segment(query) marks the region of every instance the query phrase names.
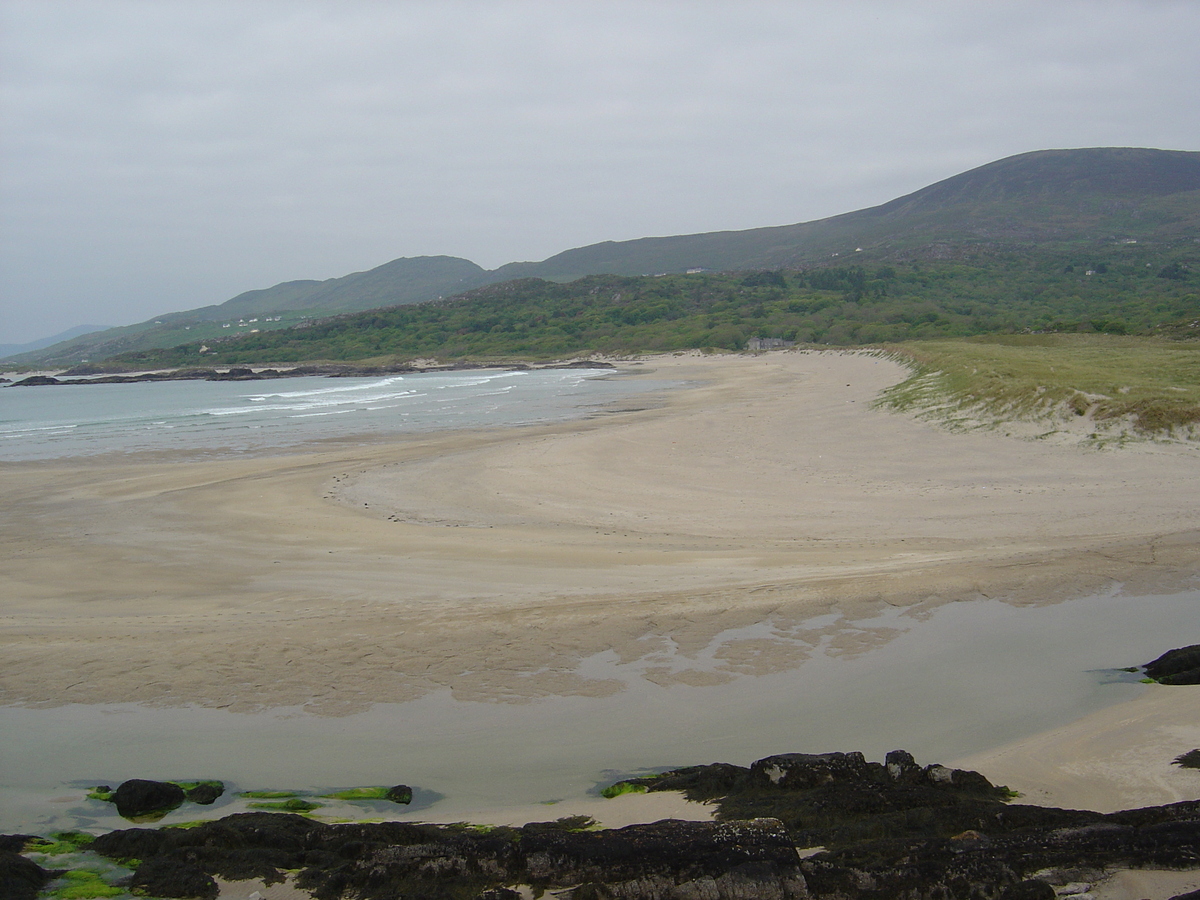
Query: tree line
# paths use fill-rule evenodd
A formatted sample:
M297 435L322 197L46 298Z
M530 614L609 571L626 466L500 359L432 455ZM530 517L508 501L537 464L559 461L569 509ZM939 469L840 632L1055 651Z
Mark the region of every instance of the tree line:
M795 270L643 276L590 276L568 283L525 279L484 287L455 298L425 304L390 307L325 319L300 327L166 349L123 354L110 362L123 367L345 360L431 356L439 359L520 357L551 358L592 351L612 353L655 352L700 348L739 350L753 337L846 346L995 333L1090 332L1144 334L1200 315L1200 280L1188 259L1143 261L1143 256L1098 260L1065 252L1036 255L1013 252L972 260L835 266Z

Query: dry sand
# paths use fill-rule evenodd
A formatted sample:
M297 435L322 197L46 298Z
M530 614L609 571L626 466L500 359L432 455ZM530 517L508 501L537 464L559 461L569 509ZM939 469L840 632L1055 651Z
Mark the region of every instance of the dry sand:
M2 595L0 599L0 702L42 705L128 701L251 709L287 704L335 715L449 686L459 698L517 699L554 693L596 695L617 691L620 684L578 675L579 659L611 647L627 661L656 650L648 634L671 636L685 656L725 629L770 619L784 625L836 610L852 617L891 604L927 605L986 595L1028 604L1091 593L1121 581L1133 592L1194 586L1200 558L1200 458L1195 447L1146 444L1105 451L1017 440L990 433L954 433L870 406L881 389L905 377L899 365L869 355L788 352L754 356L668 356L629 363L626 370L690 385L583 422L310 446L280 455L209 459L166 455L0 464ZM655 676L699 683L794 665L795 643L755 640L730 648L718 668Z

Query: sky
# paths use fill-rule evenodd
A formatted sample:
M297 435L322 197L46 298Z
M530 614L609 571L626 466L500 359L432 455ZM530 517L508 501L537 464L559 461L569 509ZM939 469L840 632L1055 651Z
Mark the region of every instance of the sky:
M333 278L405 256L458 255L490 268L600 241L790 224L872 206L998 158L1039 149L1110 145L1200 150L1200 3L1190 0L933 1L928 0L547 2L182 0L0 2L0 344L33 341L82 324L119 325L214 303L286 280Z

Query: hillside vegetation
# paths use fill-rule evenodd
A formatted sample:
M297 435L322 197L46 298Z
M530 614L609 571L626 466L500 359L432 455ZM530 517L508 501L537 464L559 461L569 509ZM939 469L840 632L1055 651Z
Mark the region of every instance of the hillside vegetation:
M469 261L448 257L422 257L394 260L371 270L323 281L289 281L267 289L247 291L222 304L187 311L164 314L144 323L107 329L60 342L51 347L12 355L11 361L29 366L69 366L86 360L97 361L135 350L169 348L184 342L221 340L244 334L283 329L341 312L428 301L456 294L489 281L486 271Z
M1116 244L1097 252L983 255L970 260L733 273L653 276L591 276L565 284L530 278L486 287L451 300L377 310L323 320L304 327L245 335L222 342L194 341L168 349L121 354L102 367L114 370L204 364L259 364L310 361L400 361L433 356L444 361L560 357L594 352L629 353L701 348L740 350L753 337L845 346L1001 333L1046 332L1200 335L1200 278L1193 271L1193 256L1156 253L1134 245Z

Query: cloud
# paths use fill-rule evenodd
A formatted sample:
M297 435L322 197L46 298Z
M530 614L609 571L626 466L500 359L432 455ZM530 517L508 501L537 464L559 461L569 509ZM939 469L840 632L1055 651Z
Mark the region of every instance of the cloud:
M1200 79L1200 8L1189 2L950 3L460 2L0 2L2 45L0 162L0 340L26 340L88 320L118 323L226 299L240 291L292 278L336 276L405 255L448 253L493 266L595 241L804 221L877 203L998 157L1045 147L1124 145L1196 148L1200 115L1191 95Z

